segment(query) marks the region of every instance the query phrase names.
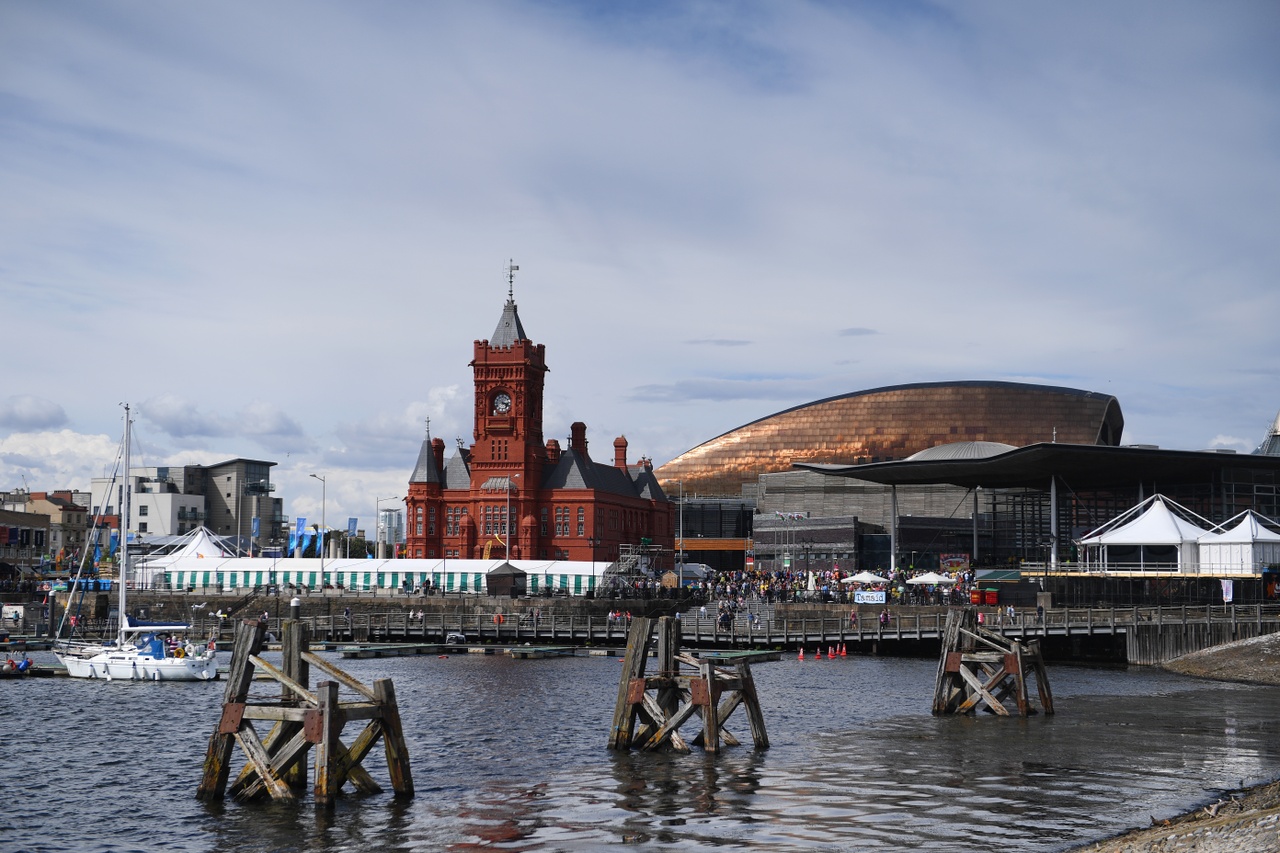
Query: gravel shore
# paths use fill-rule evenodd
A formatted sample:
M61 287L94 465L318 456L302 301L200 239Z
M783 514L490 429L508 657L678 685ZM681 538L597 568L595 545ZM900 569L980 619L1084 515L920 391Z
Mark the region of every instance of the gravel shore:
M1176 818L1109 839L1075 848L1080 853L1280 853L1280 780L1232 793L1215 802ZM1269 685L1280 685L1280 635L1270 635L1236 642L1184 656L1164 665L1167 670L1197 677Z

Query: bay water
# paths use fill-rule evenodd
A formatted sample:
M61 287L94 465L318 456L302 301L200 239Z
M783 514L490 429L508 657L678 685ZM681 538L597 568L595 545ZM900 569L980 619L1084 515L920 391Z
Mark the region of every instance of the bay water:
M31 678L0 683L0 851L302 851L445 850L582 851L605 849L829 851L1059 851L1211 801L1222 791L1280 777L1280 742L1275 728L1280 689L1199 681L1150 669L1049 666L1057 715L1020 718L930 716L936 660L859 657L765 663L753 667L772 747L756 752L740 710L729 726L745 742L716 756L611 752L605 748L622 665L616 656L516 661L504 655L457 655L333 661L365 683L387 676L395 682L417 796L404 802L393 798L379 746L364 764L389 793L364 797L346 790L333 811L318 810L308 795L298 803L205 804L194 799L207 742L219 719L225 682L154 684ZM279 690L272 682L256 681L254 697L268 699ZM352 723L343 734L349 745L363 724Z

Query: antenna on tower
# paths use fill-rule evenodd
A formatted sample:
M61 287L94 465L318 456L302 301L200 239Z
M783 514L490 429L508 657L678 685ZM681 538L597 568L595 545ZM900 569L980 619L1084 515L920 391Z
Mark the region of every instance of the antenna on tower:
M507 273L509 288L509 294L508 292L509 301L513 301L513 291L514 273L519 270L519 266L513 264L512 259L509 259L507 269Z
M428 416L425 420L425 424L426 434L427 438L430 438L430 419Z

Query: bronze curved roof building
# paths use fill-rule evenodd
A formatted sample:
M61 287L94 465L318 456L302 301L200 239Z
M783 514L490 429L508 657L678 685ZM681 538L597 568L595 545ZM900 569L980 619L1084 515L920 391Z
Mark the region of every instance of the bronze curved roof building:
M744 484L754 483L761 474L790 470L793 463L866 463L899 460L930 447L960 441L998 442L1019 447L1041 442L1118 446L1124 425L1119 403L1113 396L1069 388L1006 382L965 381L909 384L879 388L832 397L788 409L731 430L688 451L664 465L654 472L664 487L681 481L684 491L709 495L739 495Z

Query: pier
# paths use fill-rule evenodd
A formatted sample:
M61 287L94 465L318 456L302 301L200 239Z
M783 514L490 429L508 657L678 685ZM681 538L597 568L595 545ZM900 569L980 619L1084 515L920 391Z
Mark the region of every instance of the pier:
M1063 608L1045 610L1041 617L1033 610L1020 611L1011 619L993 609L984 613L983 628L1021 642L1037 639L1069 644L1090 638L1107 638L1123 646L1124 659L1131 664L1154 665L1190 652L1241 639L1280 632L1280 608L1260 605L1231 605L1216 607ZM713 618L700 618L695 609L681 614L682 643L699 649L799 649L844 644L853 652L867 654L911 654L910 644L927 644L929 655L943 639L949 607L918 609L913 612L892 611L888 624L880 625L875 608L865 608L855 624L845 615L792 615L781 607L764 605L755 619L736 618L727 631ZM536 620L508 619L496 624L489 613L427 612L420 620L400 611L360 614L349 623L341 616L302 617L317 642L360 642L391 645L443 643L449 633L463 634L466 645L551 646L626 646L628 623L602 615L548 614Z
M679 614L684 645L707 650L781 649L794 650L842 644L853 654L934 656L944 635L948 606L890 606L888 623L880 623L881 606L855 606L832 604L773 604L750 599L726 626L716 618L714 605L704 617L699 602L522 598L510 599L478 595L418 598L346 594L303 597L298 617L316 644L431 647L431 652L404 650L402 654L432 653L453 634L459 646L625 648L630 620L616 617L620 608L633 608L637 618ZM1037 638L1049 659L1100 660L1153 666L1190 652L1237 640L1280 632L1280 605L1237 604L1210 606L1164 606L1017 608L1011 618L1002 607L978 607L984 628L1021 642ZM218 620L212 613L220 608L267 615L268 629L278 636L282 620L291 616L290 598L255 594L227 600L139 592L134 598L151 606L154 613L190 613L193 634L203 637L218 635L228 642L233 619ZM83 620L89 636L115 630L104 618Z

